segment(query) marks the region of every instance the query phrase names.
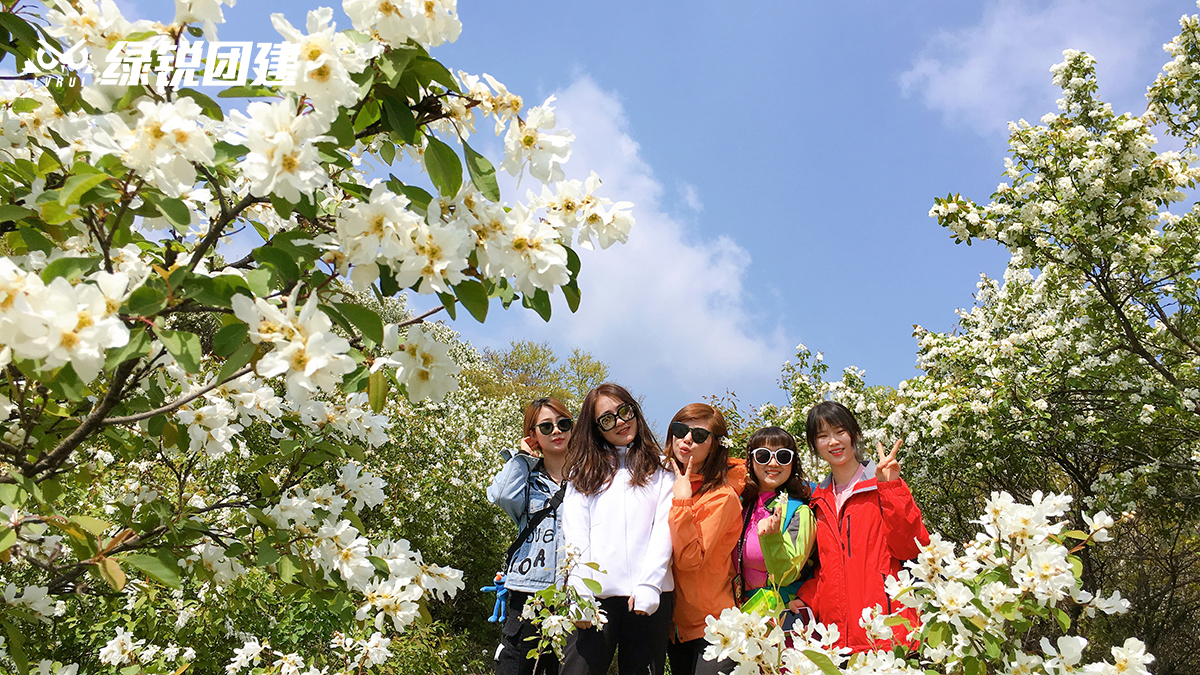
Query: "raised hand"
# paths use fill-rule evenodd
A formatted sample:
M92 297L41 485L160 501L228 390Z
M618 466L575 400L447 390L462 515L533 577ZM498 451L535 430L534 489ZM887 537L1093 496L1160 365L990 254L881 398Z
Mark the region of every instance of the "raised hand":
M524 437L520 443L520 451L534 457L541 457L542 455L539 444L531 437Z
M767 517L759 521L758 526L758 534L761 536L767 534L773 534L781 532L783 519L786 513L787 501L782 494L777 499L777 504L775 510Z
M681 473L679 467L679 463L675 460L671 458L670 463L677 477L673 485L673 498L682 500L691 499L693 494L690 478L692 470L692 458L689 458L686 471Z
M884 445L881 442L877 443L878 448L878 460L876 468L876 478L878 482L886 482L894 480L900 477L901 468L899 463L896 458L902 443L902 439L898 439L895 443L890 453L885 453Z

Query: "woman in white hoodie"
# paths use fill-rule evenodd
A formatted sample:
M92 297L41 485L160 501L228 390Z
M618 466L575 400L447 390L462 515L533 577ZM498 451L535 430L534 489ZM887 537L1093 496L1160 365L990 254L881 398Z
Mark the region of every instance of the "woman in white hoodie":
M564 652L561 675L604 675L616 653L620 673L663 673L674 605L674 586L671 571L672 548L668 518L672 497L673 475L662 466L662 452L631 393L619 385L607 383L594 388L585 398L569 445L567 460L569 485L562 507L562 527L565 544L579 548L582 562L595 562L600 571L581 566L572 571L572 582L583 597L593 596L582 580L589 577L600 584L599 602L608 619L603 627L596 628L585 622Z

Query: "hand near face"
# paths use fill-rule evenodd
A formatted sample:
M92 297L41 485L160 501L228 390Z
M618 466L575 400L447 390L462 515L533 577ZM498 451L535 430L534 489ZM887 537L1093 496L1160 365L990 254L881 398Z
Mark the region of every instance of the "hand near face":
M692 471L692 459L689 458L685 472L680 473L679 463L673 459L669 461L677 477L673 485L673 495L675 499L683 500L692 499L693 493L690 478Z
M902 439L898 439L890 453L885 454L884 446L881 442L877 443L878 456L878 460L876 468L876 478L878 482L888 482L896 479L900 477L901 468L899 463L896 458L902 443Z
M531 437L526 437L521 440L520 446L520 451L534 457L541 457L542 455L539 445L536 440Z
M787 500L782 498L777 498L778 503L774 511L767 517L759 521L758 526L758 533L760 536L770 534L776 534L781 532L783 519L786 513Z

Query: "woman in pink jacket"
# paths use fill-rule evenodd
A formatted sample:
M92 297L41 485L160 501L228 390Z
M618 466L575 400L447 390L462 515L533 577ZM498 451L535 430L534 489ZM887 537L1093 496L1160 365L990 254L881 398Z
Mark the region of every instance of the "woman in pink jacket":
M899 609L885 591L885 579L901 570L904 562L918 556L920 545L928 544L929 536L908 486L900 476L900 465L896 458L901 443L899 439L889 454L880 442L878 462L864 462L858 447L862 431L850 410L840 403L825 401L811 408L806 421L806 439L810 449L830 466L830 474L815 488L810 501L816 520L819 564L815 576L799 590L798 599L811 608L819 622L838 625L840 636L838 647L848 647L857 652L878 648L890 648L890 644L872 642L859 622L865 608L879 606L885 614ZM893 626L896 641L910 645L905 625ZM915 611L907 607L901 613L917 631L920 623Z

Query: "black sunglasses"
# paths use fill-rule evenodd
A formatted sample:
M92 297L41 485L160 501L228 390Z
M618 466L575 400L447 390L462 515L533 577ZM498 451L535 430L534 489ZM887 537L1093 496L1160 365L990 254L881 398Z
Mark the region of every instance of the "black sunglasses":
M689 427L685 424L681 422L672 422L669 428L670 434L673 438L681 440L691 432L693 442L697 444L701 444L707 441L712 432L707 429L700 427Z
M573 420L563 417L556 422L544 421L534 426L545 436L550 436L554 431L556 426L560 432L569 432L573 427Z
M624 403L617 407L615 412L608 412L601 415L595 420L601 431L611 431L617 424L618 418L623 421L628 421L633 420L636 414L632 405L628 403Z
M751 451L751 456L756 463L762 465L768 465L773 457L780 466L788 465L792 463L794 456L794 452L789 448L781 448L773 450L764 447L760 447Z

